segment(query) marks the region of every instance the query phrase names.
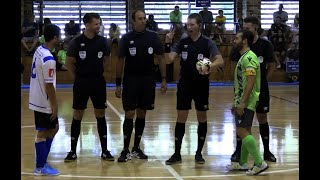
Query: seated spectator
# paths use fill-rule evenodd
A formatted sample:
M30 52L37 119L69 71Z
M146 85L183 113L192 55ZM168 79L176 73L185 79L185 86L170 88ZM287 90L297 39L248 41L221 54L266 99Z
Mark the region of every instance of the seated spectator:
M65 24L65 30L64 28L65 33L65 37L68 38L72 37L70 38L72 38L77 35L80 34L80 25L76 23L75 22L74 20L70 20L70 22Z
M100 27L98 35L99 33L99 35L104 37L104 33L105 27L104 27L102 18L100 16Z
M290 44L294 44L295 48L299 49L299 18L295 18L294 21L295 22L291 25L290 32L291 30L290 37Z
M271 41L274 47L275 59L277 63L277 68L281 68L281 66L285 63L284 60L286 56L286 50L287 50L286 46L286 42L284 34L281 29L276 34L272 36L272 40Z
M171 11L169 15L170 22L172 23L172 27L173 27L177 24L181 25L182 23L182 12L180 10L179 6L175 6L174 11Z
M146 23L146 28L150 30L155 31L155 32L158 31L158 24L154 19L154 15L150 14L148 17L148 19Z
M220 15L216 16L215 21L215 23L218 28L218 30L220 30L224 31L225 30L226 16L225 18L223 10L219 10L218 13Z
M283 11L283 4L279 4L279 8L278 6L279 11L274 12L273 15L273 19L274 23L276 22L276 18L279 17L281 18L281 24L286 25L286 23L288 20L288 13L285 11Z
M113 43L118 44L120 39L120 27L117 25L113 23L110 24L109 33L109 38L110 48Z
M208 10L208 7L203 7L203 10L199 12L199 13L202 18L203 22L202 31L203 29L202 33L207 36L210 37L213 27L212 28L213 18L212 12Z
M61 46L59 51L58 52L57 56L58 60L57 63L57 67L60 67L57 69L62 70L67 70L67 68L65 64L66 60L66 55L68 47L70 41L70 37L69 39L65 39L60 45Z
M219 10L218 13L220 15L216 16L215 21L215 32L219 34L224 34L226 30L225 26L226 20L226 16L225 18L223 10ZM225 36L221 35L221 38L224 39L224 37Z
M21 42L23 46L27 51L27 55L32 55L33 52L39 41L38 37L39 35L39 29L38 25L35 21L35 17L36 16L32 15L30 17L23 22L21 33L22 33L22 37ZM30 47L26 44L29 42L33 42L32 43Z
M44 32L45 27L50 24L51 24L51 22L50 18L44 18L44 23L42 27L42 32ZM45 43L45 39L43 33L39 39L40 44L44 44Z
M282 17L278 16L273 24L272 24L270 29L269 30L268 34L268 38L271 42L272 38L272 36L275 36L278 32L280 30L285 33L286 33L286 25L282 24L281 22L281 18Z

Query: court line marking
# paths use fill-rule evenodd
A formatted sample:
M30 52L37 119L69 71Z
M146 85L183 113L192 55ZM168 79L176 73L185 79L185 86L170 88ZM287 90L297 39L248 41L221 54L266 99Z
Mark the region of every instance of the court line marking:
M107 104L113 111L114 112L116 113L119 118L123 121L124 119L124 115L123 115L110 103L107 99Z
M164 166L166 170L167 169L177 180L183 180L179 174L171 167L167 167L165 164L162 163L164 162L160 161ZM118 116L122 121L124 118L119 112L115 107L114 109L114 107L108 100L107 102L110 107Z
M166 165L163 161L160 161L161 163L167 171L168 171L173 175L175 179L179 180L183 180L183 179L170 165Z
M244 174L240 174L220 175L215 175L195 176L180 176L171 166L167 166L164 162L160 161L161 163L174 177L165 176L161 177L120 177L114 176L116 177L110 176L90 176L70 175L59 175L59 177L63 177L82 178L86 178L105 179L134 179L138 178L145 179L156 179L160 178L165 179L174 179L183 180L183 178L206 178L223 177L242 176L246 175ZM299 168L292 168L294 169L280 170L270 171L264 172L261 174L269 174L286 172L295 171L299 171ZM124 116L120 114L118 110L108 101L107 102L108 106L116 113L118 117L122 120L124 119ZM23 172L21 172L21 175L34 175L33 173ZM34 125L30 125L32 126L21 126L21 128L32 127L34 127ZM82 122L88 124L93 123L97 123L95 122ZM272 127L275 128L284 129L286 128L276 127ZM159 121L147 121L150 122L161 122ZM177 122L175 121L166 121L169 122ZM299 131L299 129L292 129L295 130ZM117 121L110 121L113 122L119 122ZM67 124L72 124L70 123L64 123ZM252 125L255 126L259 126L257 125ZM193 122L196 123L198 122Z
M150 177L142 176L129 177L117 176L93 176L77 175L73 175L70 174L66 175L60 175L56 177L64 177L81 178L85 178L104 179L134 179L138 178L143 179L174 179L175 177L166 176L162 176L154 177L155 176ZM246 176L246 174L244 173L242 174L231 174L213 175L194 176L180 176L182 180L182 178L188 179L191 178L199 179L202 178L206 178L225 177L229 177ZM267 171L260 174L260 175L269 174L282 173L295 171L299 171L299 168L294 168L292 169L277 170L271 171ZM21 175L34 175L33 173L25 172L21 172ZM255 177L259 177L259 175L257 176L252 176Z

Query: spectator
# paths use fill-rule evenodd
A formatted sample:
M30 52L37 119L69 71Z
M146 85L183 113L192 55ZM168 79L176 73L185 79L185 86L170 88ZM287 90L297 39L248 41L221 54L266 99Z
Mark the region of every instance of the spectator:
M80 25L76 23L75 22L74 20L70 20L70 22L65 24L65 34L66 38L72 37L70 38L72 38L77 35L80 34Z
M100 16L100 27L98 35L105 37L104 36L104 31L105 27L104 27L102 18Z
M176 24L181 24L182 22L182 14L179 8L179 6L175 6L175 7L174 11L171 11L170 14L170 22L171 22L174 27L175 25Z
M202 18L203 22L203 27L202 25L203 32L206 36L210 37L212 28L213 17L212 12L208 10L208 7L203 7L203 10L199 12L199 13Z
M27 51L27 55L32 55L32 53L37 45L39 41L38 39L39 33L39 29L38 25L35 21L35 16L32 14L30 17L23 22L22 31L22 37L21 42L23 46ZM32 42L32 44L30 48L27 44L28 42Z
M280 10L273 13L273 21L276 22L276 18L279 16L281 19L281 24L284 24L285 25L288 20L288 13L285 11L283 11L283 4L279 4L279 5L278 9Z
M154 16L155 15L150 14L146 23L146 28L150 30L155 31L155 32L158 31L158 25L156 21L155 23Z
M110 48L113 43L118 44L120 37L120 27L117 25L113 23L110 24L109 33L109 38Z

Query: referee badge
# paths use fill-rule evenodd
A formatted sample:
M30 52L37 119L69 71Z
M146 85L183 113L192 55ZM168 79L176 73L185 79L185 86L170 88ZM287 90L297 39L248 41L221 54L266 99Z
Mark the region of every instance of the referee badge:
M183 60L186 60L188 56L188 52L186 51L182 51L181 55Z
M101 51L99 52L98 53L98 58L101 58L103 54L103 52Z
M198 54L197 58L198 60L202 60L204 56L202 55L204 54Z
M81 60L84 60L86 57L86 51L79 51L79 56Z
M263 56L259 56L258 59L261 64L264 60Z
M129 51L131 56L135 56L136 54L136 47L131 47L133 48L129 48Z
M148 48L148 53L151 54L153 54L153 48L151 47Z

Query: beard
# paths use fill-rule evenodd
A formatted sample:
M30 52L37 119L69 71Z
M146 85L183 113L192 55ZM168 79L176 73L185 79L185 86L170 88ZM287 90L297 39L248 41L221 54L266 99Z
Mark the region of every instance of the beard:
M243 42L241 42L239 43L234 45L235 49L239 52L243 47Z

